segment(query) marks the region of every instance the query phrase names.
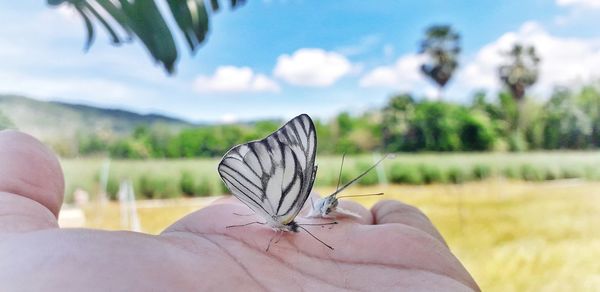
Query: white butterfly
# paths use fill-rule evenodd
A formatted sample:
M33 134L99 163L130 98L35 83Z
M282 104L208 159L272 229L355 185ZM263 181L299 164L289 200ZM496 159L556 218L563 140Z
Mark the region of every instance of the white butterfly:
M358 214L349 210L344 209L338 206L338 199L344 197L357 197L364 196L383 195L383 193L356 195L338 196L343 190L352 185L366 175L370 171L373 169L389 156L386 155L361 174L344 185L340 189L339 185L345 156L345 153L342 158L342 163L340 169L340 173L338 181L338 185L335 192L328 196L312 202L312 207L306 217L311 218L334 218L341 216L360 218Z
M232 194L263 218L270 227L277 231L298 232L299 228L305 229L293 221L302 208L310 193L316 176L317 167L315 163L317 140L315 127L310 117L304 113L292 119L279 129L262 140L251 142L236 146L226 153L218 166L218 171L222 179Z

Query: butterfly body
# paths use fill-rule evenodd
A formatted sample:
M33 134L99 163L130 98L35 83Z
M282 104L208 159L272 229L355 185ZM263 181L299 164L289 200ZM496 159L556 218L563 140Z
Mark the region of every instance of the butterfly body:
M274 231L294 232L299 232L299 228L297 223L295 221L291 221L290 223L285 224L281 224L277 221L275 220L271 222L267 221L268 223Z
M263 218L272 229L279 231L298 232L299 225L293 220L301 210L311 191L316 175L317 168L315 164L316 152L316 131L312 121L308 115L304 114L294 118L272 134L263 139L236 146L226 153L218 166L220 176L232 194Z
M317 200L312 204L312 208L306 216L308 218L323 218L334 219L338 217L344 217L342 216L359 218L360 215L348 210L342 208L338 206L339 202L335 195L331 195L324 198L321 198Z

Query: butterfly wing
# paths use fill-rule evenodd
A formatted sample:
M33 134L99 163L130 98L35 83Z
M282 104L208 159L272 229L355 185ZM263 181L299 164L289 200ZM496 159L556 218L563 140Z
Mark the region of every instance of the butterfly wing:
M276 222L284 225L290 223L296 216L304 204L312 188L316 173L315 159L316 153L316 133L313 122L308 115L303 114L291 120L275 132L264 139L236 146L229 151L223 158L218 167L219 174L227 186L234 195L269 222Z

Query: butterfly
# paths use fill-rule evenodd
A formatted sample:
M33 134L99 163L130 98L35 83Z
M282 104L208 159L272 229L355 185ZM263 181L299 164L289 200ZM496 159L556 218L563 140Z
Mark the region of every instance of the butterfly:
M262 140L254 141L234 147L225 154L217 167L221 178L232 194L266 221L265 223L255 222L251 223L267 224L277 232L298 232L301 228L331 249L334 249L317 238L300 225L294 221L310 194L316 177L317 168L315 164L317 143L317 138L314 123L308 115L302 114L289 121L279 129ZM325 225L323 224L305 224L309 225Z
M311 218L334 218L341 216L360 218L358 214L349 210L344 209L338 206L339 202L338 199L345 197L358 197L365 196L384 195L382 193L355 195L338 196L338 194L365 176L368 172L372 170L390 155L386 155L358 176L347 183L340 188L339 186L341 179L342 170L345 157L345 153L342 157L342 161L340 169L336 191L330 195L312 202L311 207L312 207L306 217Z

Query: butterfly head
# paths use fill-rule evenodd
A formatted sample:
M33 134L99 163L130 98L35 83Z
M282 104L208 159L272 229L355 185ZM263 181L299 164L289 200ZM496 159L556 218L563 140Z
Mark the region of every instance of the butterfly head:
M299 232L299 228L298 224L294 221L291 222L286 225L287 228L289 228L288 231L295 232Z
M298 224L293 220L288 221L290 222L282 222L281 218L277 216L273 216L272 215L271 220L267 220L272 229L276 231L294 232L298 232L299 226L298 228Z
M325 198L324 199L324 203L321 207L321 211L320 209L322 215L327 215L334 211L335 209L338 205L338 199L335 197L337 196L329 196Z

